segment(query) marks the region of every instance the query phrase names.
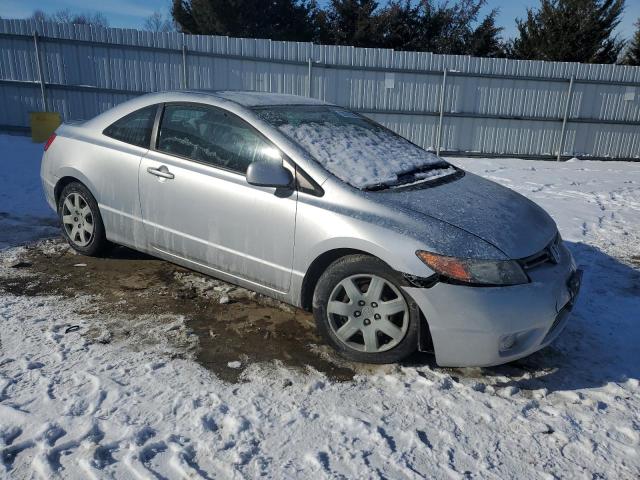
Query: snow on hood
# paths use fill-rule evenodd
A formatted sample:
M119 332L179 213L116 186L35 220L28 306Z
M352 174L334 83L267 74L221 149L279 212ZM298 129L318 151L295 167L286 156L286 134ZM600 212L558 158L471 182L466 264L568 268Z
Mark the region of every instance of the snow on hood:
M463 178L433 188L415 189L400 191L386 190L373 196L387 205L410 210L445 222L472 234L497 248L510 258L515 259L523 258L538 252L548 245L557 232L556 224L544 210L532 201L510 189L467 172ZM460 256L467 255L461 251Z
M280 130L304 148L328 171L345 182L360 189L384 183L392 183L397 181L399 175L425 166L441 164L443 160L434 154L421 149L405 139L383 128L370 129L355 124L339 125L328 123L316 123L286 124L278 126ZM416 178L431 179L454 173L456 169L447 166Z

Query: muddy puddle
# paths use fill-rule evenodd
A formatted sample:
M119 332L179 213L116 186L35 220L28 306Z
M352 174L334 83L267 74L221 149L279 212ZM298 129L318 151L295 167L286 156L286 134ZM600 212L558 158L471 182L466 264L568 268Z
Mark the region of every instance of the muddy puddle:
M243 370L255 363L271 364L275 362L303 373L315 369L334 381L350 381L355 374L390 373L405 367L428 367L450 375L453 382L472 383L491 378L497 387L515 382L521 390L540 388L545 376L553 375L553 365L564 363L551 346L524 359L500 367L463 369L437 367L433 355L417 352L398 365L373 365L357 364L344 361L316 335L314 322L311 314L244 289L123 247L116 248L103 258L87 257L77 254L59 238L28 245L18 257L1 260L0 290L17 295L58 295L69 298L88 295L92 300L74 313L99 318L101 323L79 333L94 341L105 343L121 340L134 349L145 348L145 344L161 348L171 357L183 357L193 354L196 360L224 380L231 382L243 381ZM183 316L187 328L180 332L174 331L176 316ZM160 328L162 339L147 332L152 324ZM198 342L191 342L191 334L197 335ZM524 384L519 378L530 378Z
M67 297L90 294L94 298L86 311L77 313L108 315L117 314L131 323L130 329L136 328L136 319L142 316L183 315L189 329L198 336L199 346L196 356L197 361L223 379L231 382L240 381L243 368L257 362L280 362L286 366L302 370L315 369L338 381L351 380L357 367L338 359L316 334L312 316L308 313L246 290L123 247L116 248L103 258L95 258L78 255L60 240L49 240L27 247L20 257L11 261L8 269L10 274L0 278L0 289L16 295L59 295ZM128 331L128 326L117 331Z

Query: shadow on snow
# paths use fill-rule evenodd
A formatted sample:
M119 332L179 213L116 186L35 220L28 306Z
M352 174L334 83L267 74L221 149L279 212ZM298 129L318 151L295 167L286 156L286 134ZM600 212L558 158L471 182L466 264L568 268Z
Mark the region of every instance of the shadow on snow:
M630 379L640 379L640 271L608 255L597 248L581 243L566 242L578 264L584 271L583 283L579 298L564 332L549 346L525 358L500 366L477 369L442 369L450 372L454 380L476 378L501 388L510 386L525 390L545 389L549 392L601 387L611 382L624 382ZM433 355L417 354L404 363L409 366L423 365L437 369Z

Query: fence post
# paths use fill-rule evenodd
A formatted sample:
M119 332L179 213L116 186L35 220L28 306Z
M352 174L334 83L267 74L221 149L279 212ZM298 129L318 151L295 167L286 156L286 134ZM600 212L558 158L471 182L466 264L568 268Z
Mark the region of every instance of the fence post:
M187 89L188 87L187 70L187 51L186 46L184 40L184 35L183 33L182 55L182 71L183 89Z
M43 111L46 112L47 110L47 102L45 90L45 86L42 63L39 48L38 35L36 30L33 34L36 59L37 70L38 78L40 85L41 95L43 107Z
M310 97L312 96L312 59L308 57L308 65L307 86L307 96Z
M573 87L574 83L574 76L572 75L570 79L568 90L566 94L566 99L563 117L563 120L559 145L557 153L557 161L561 161L561 156L564 149L565 140L566 134L566 128L568 120L568 116L572 98Z
M443 76L440 95L439 116L438 126L437 131L437 135L436 152L438 156L440 155L442 135L442 128L444 113L444 108L446 91L447 69L445 68L443 72Z

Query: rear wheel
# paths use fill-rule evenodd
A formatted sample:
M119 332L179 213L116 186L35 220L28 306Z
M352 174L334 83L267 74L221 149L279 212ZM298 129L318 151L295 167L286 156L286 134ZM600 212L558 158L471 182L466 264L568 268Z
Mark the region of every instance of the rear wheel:
M96 200L85 186L78 182L72 182L65 186L58 199L58 215L61 223L63 234L70 245L77 251L85 255L96 256L104 252L110 243L106 239L104 227Z
M401 287L406 283L402 276L395 272L379 259L365 255L354 255L341 258L328 267L319 280L314 294L313 309L317 327L321 335L344 357L351 360L368 363L391 363L401 360L416 350L418 342L418 334L419 310L415 302L402 291Z

